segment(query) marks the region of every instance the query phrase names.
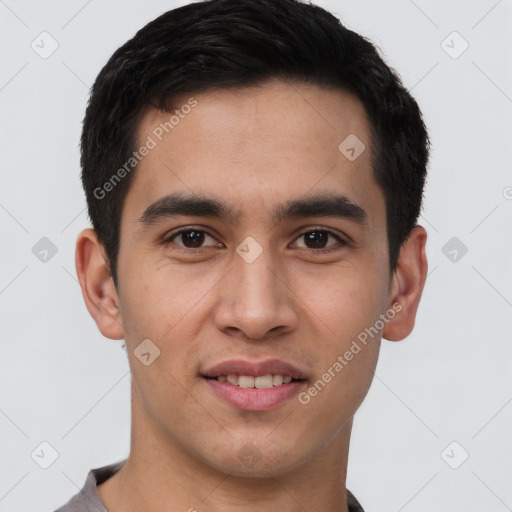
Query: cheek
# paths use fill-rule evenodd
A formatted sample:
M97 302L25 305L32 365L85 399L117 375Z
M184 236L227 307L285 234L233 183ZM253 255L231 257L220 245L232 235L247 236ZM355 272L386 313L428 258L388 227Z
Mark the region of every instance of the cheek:
M319 356L313 381L302 403L309 403L328 425L334 426L335 422L340 420L337 413L345 415L356 410L369 389L378 359L380 344L381 329L375 330L375 325L384 311L383 307L386 298L387 282L377 270L376 266L368 265L362 270L347 267L340 268L327 279L318 281L318 279L303 280L299 293L305 305L304 312L316 327L315 346L309 349Z
M168 262L159 262L151 263L142 261L133 263L133 269L124 279L123 286L122 307L123 322L127 327L128 335L134 334L167 342L179 333L180 339L196 333L200 325L196 317L192 323L190 318L201 314L204 308L203 303L215 287L219 280L217 273L205 272L198 267L173 265Z
M374 324L386 303L387 282L375 265L355 265L341 264L328 272L321 275L305 274L297 281L296 294L305 306L311 320L316 324L323 327L326 339L335 340L340 348L348 341L356 338L360 332Z
M172 397L175 402L186 404L193 411L188 402L190 398L184 389L190 389L196 384L197 362L200 356L199 333L207 318L208 312L205 308L208 293L218 281L215 277L190 268L186 271L170 264L163 264L150 266L146 263L134 261L132 265L134 270L126 274L123 283L123 293L121 297L123 324L125 328L125 336L134 382L147 409L156 411ZM158 356L150 366L145 366L136 356L138 346L147 338L156 345Z

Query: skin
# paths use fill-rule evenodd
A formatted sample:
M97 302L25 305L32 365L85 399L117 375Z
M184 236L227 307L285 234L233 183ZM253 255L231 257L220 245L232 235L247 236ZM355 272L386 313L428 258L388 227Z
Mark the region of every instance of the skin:
M87 308L105 337L125 340L132 374L132 434L129 460L118 473L97 488L109 512L180 510L245 511L347 510L345 483L352 418L368 391L378 359L381 336L396 342L411 333L427 272L425 251L426 231L416 226L402 248L397 270L389 272L385 200L371 170L369 125L362 103L344 91L320 89L316 86L272 80L260 86L195 94L198 105L140 162L122 208L117 291L113 284L106 255L93 230L87 228L78 237L75 263ZM199 373L222 361L238 357L253 361L277 357L307 372L309 388L351 347L351 342L397 302L403 309L305 406L294 397L270 411L240 411L217 397ZM165 217L145 226L139 219L147 207L163 196L174 192L191 193L226 201L239 216L232 220L197 216ZM300 197L341 194L366 211L366 223L327 217L288 218L276 223L271 216L274 206ZM169 114L148 110L138 129L140 143L161 123L169 119ZM349 161L337 148L349 134L355 134L367 147L355 161ZM238 245L250 235L263 249L257 260L249 264L235 252ZM161 354L147 367L135 357L134 351L143 339L151 339ZM206 231L201 248L178 236L166 246L160 241L184 228ZM332 230L340 239L329 235L323 245L313 245L302 235L316 230ZM257 453L258 463L251 465L238 456L243 449ZM176 107L186 103L190 95L175 100Z

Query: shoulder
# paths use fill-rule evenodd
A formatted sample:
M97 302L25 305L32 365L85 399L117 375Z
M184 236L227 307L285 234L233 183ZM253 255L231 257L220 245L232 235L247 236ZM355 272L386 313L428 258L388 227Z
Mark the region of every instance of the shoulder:
M87 512L91 511L98 512L108 512L101 500L97 492L97 484L101 484L116 473L121 468L126 460L90 470L88 474L83 488L77 493L71 497L69 501L54 512Z

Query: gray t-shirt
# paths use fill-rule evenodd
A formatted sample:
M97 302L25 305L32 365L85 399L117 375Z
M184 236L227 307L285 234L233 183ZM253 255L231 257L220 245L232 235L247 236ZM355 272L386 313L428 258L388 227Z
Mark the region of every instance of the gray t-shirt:
M75 495L64 505L54 512L108 512L105 506L98 495L96 487L104 482L118 472L127 460L124 460L116 463L91 470L88 475L82 490ZM349 512L365 512L354 496L347 489L347 496Z

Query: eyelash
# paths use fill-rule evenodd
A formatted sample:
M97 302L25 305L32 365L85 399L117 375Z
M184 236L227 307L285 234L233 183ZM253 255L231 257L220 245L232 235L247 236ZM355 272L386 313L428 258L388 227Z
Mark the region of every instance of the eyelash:
M312 255L327 254L333 251L339 250L344 246L350 245L349 243L332 230L325 228L315 227L317 228L310 228L297 236L295 240L296 240L311 232L327 233L335 238L341 246L337 245L322 249L317 249L301 248L306 250L307 253ZM162 240L162 245L167 246L172 243L172 240L180 235L191 231L195 231L206 234L212 238L216 238L203 229L199 229L192 227L190 227L176 232ZM199 254L206 251L203 250L209 248L204 248L192 249L183 247L182 252L194 254Z

